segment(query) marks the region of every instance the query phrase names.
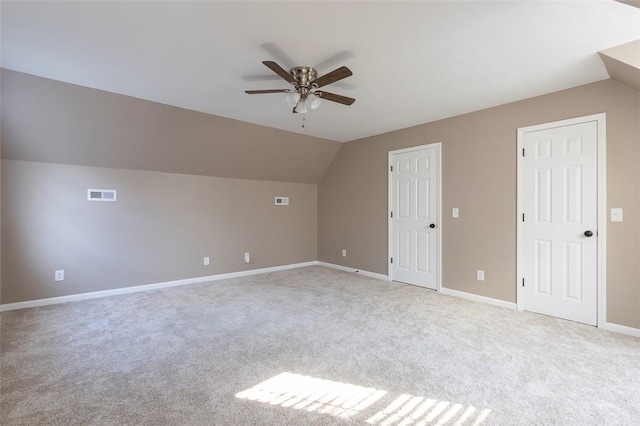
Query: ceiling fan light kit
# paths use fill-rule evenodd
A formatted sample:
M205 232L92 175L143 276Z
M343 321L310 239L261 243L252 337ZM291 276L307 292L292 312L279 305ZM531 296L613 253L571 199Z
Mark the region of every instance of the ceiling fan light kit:
M312 109L316 109L319 107L322 102L321 98L317 97L314 93L310 93L307 98L307 102L310 104L310 108Z
M302 101L304 102L297 102L299 103L295 106L294 111L296 113L301 113L303 114L308 112L306 101Z
M263 64L295 87L290 89L248 90L244 93L251 94L287 93L286 101L292 109L292 113L307 113L309 109L315 109L319 107L322 99L346 105L350 105L354 103L356 99L319 90L319 88L343 79L352 75L351 70L344 66L320 77L315 69L311 67L301 66L293 68L288 72L273 61L263 61Z
M291 92L286 98L286 100L289 106L291 107L295 107L297 104L300 98L300 94L296 92Z

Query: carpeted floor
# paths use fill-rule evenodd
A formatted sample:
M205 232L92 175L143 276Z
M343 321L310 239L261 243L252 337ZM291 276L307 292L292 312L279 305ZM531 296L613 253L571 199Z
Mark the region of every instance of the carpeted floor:
M579 425L640 425L640 339L548 317L470 302L418 288L320 267L309 267L262 275L1 313L1 424L5 425L110 425L289 425L362 424L385 425L453 424L520 425L536 424Z

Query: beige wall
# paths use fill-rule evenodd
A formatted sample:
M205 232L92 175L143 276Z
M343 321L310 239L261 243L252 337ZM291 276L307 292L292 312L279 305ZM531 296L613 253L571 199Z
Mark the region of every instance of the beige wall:
M304 183L317 183L334 157L341 144L337 142L280 130L79 86L3 69L0 74L3 103L2 118L2 158L18 160L191 174L196 175Z
M607 185L608 207L623 207L624 223L608 223L607 301L609 322L640 328L640 166L640 92L612 80L601 82L364 139L344 144L318 186L318 252L319 260L387 275L387 151L436 142L442 142L443 261L442 282L445 287L508 301L515 302L516 283L516 130L520 127L603 112L607 112ZM475 281L476 269L485 269L485 282ZM460 219L451 219L452 207L460 208ZM341 248L348 249L348 258L341 257Z
M515 302L516 168L516 128L601 112L607 112L608 207L623 207L625 222L608 224L608 321L640 328L639 242L640 190L640 96L636 90L610 80L343 144L314 138L9 71L2 69L2 165L0 172L2 246L0 300L4 303L308 261L320 260L384 274L387 270L387 152L391 150L442 141L443 173L443 283L445 287ZM87 187L118 188L120 200L116 203L90 203L85 200ZM291 195L293 205L280 211L272 203L274 195ZM62 283L52 283L54 269L64 268L68 278ZM255 263L244 265L241 254L251 250ZM486 282L475 281L475 269L486 270ZM455 221L450 218L451 207L458 207L462 216ZM214 265L208 268L202 266L202 256L210 256ZM347 259L339 255L342 248L349 250Z
M7 303L303 262L317 259L317 183L336 154L341 143L224 118L2 69L0 73L2 99L1 134L3 165L1 169L2 220L1 301ZM86 202L86 189L91 187L118 189L118 203ZM272 205L274 196L291 196L290 207ZM53 270L65 269L65 282L53 283ZM243 262L243 253L250 250L253 261L248 265ZM201 266L203 256L210 256L213 266Z
M222 178L8 160L2 160L2 245L4 249L2 260L2 302L7 303L254 269L317 260L317 185ZM87 188L118 189L118 202L88 202L86 197ZM274 196L290 196L290 206L274 206ZM53 282L55 269L65 269L64 282ZM246 265L242 259L246 251L251 252L252 262ZM211 256L212 266L203 266L203 256Z

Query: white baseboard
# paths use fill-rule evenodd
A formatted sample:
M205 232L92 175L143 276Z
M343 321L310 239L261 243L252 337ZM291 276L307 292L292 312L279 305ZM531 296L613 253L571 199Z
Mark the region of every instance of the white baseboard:
M515 310L516 308L516 303L509 302L501 300L473 294L459 291L442 287L440 293L469 300L483 303ZM318 261L317 265L331 268L348 272L357 273L374 278L385 280L389 281L389 277L386 275L355 269L350 267Z
M501 300L450 289L443 287L440 292L444 294L462 298L468 300L480 302L510 309L516 309L516 303L509 302ZM598 326L600 329L623 334L640 337L640 329L606 322L602 325Z
M170 287L221 280L267 273L309 266L319 265L317 261L307 262L257 269L199 277L158 283L135 286L92 292L20 302L5 304L0 305L0 312L62 303L92 299L116 295L126 294Z
M442 294L449 295L472 301L479 302L492 305L510 309L516 309L516 303L501 300L487 297L470 293L460 291L442 287L440 291Z
M365 276L388 281L389 276L330 263L317 261L310 261L301 263L213 275L158 283L128 287L49 298L0 305L0 312L64 303L139 292L191 284L215 281L261 274L317 265L354 273L358 273ZM516 303L514 303L442 287L440 291L443 294L492 305L516 310ZM604 330L640 337L640 329L606 322L598 327Z
M387 275L361 270L340 265L324 262L319 261L315 264L322 266L348 272L357 273L366 276L378 279L386 280L388 281L389 279Z
M611 323L606 322L602 325L597 326L604 330L620 333L637 337L640 337L640 329Z

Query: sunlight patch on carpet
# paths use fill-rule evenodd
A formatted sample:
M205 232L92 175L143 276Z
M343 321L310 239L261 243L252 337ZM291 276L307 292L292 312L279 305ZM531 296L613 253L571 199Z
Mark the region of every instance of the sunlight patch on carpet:
M388 391L286 372L284 372L265 381L251 388L236 394L237 398L305 411L322 413L344 418L351 418L363 412L388 395ZM383 409L377 411L366 420L367 424L384 426L433 425L481 425L490 413L490 409L480 410L473 406L454 403L405 394L397 397Z
M345 418L350 417L360 412L385 396L387 392L368 387L360 386L285 372L271 378L245 391L236 394L237 398L266 403L295 409L332 415Z
M453 404L447 401L442 401L404 394L395 399L385 408L377 412L366 421L368 424L384 426L393 425L402 426L413 425L417 426L428 425L479 425L483 423L491 412L488 408L479 412L474 406L470 405L465 408L462 404Z

